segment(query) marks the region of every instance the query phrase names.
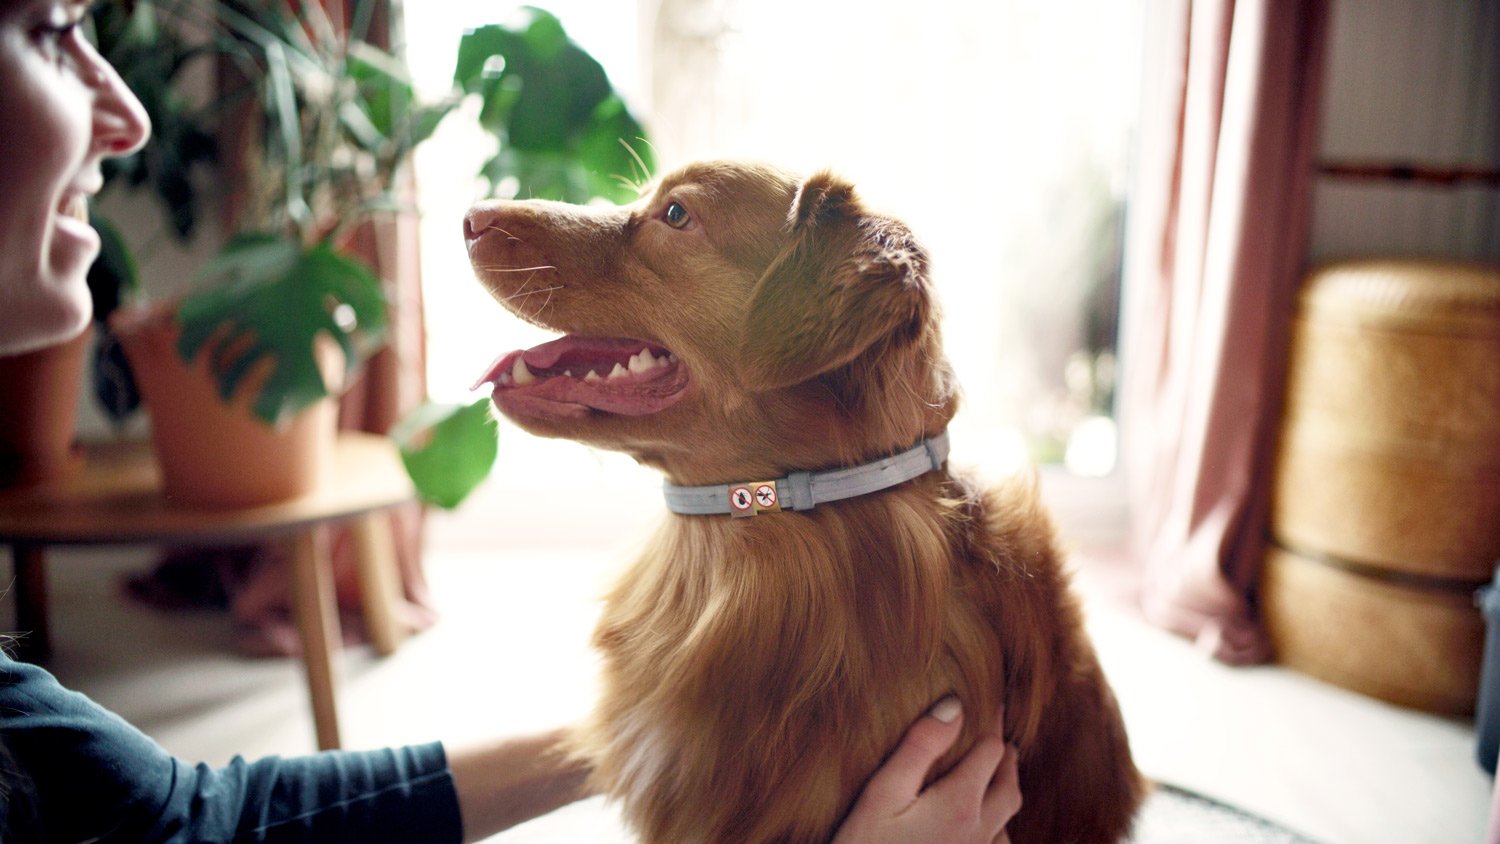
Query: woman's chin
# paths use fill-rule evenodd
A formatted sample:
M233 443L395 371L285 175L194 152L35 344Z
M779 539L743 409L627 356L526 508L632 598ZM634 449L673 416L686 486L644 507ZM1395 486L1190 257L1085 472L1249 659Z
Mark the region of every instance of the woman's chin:
M0 356L19 355L66 343L80 336L89 326L92 312L91 304L86 300L80 307L76 302L50 301L41 309L28 309L25 316L19 316L19 312L0 313Z
M88 270L98 252L98 242L96 234L91 244L88 237L79 237L69 242L62 238L54 237L49 247L45 264L26 274L30 277L24 285L17 283L0 295L0 354L14 354L68 341L76 337L86 329L93 317L93 303L87 280ZM8 283L11 279L0 279L0 283Z

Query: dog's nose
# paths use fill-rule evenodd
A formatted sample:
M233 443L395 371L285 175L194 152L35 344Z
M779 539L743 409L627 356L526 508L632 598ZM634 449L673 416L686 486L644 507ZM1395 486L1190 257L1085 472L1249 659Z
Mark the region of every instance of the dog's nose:
M479 240L488 232L497 229L496 221L500 215L500 206L496 203L476 205L465 215L464 224L464 234L466 247L471 251Z

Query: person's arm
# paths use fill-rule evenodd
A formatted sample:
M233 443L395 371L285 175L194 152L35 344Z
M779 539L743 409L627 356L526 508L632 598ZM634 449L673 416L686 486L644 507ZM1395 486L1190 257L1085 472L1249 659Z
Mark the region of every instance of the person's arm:
M831 844L907 844L911 842L939 841L954 844L992 844L1009 841L1004 828L1022 806L1018 769L1018 750L1006 744L1002 736L1003 712L996 720L995 732L982 737L953 769L924 789L922 785L935 763L955 743L962 725L962 713L956 697L942 700L912 726L889 759L872 776Z
M238 758L222 768L190 764L175 758L134 727L81 694L65 689L43 669L0 657L0 735L18 770L30 777L41 840L91 841L169 844L194 841L232 841L250 844L297 841L411 844L447 844L460 840L459 808L443 747L437 743L372 751L337 751L290 758L269 757L252 763Z
M438 744L360 752L333 752L290 758L271 757L252 763L237 758L222 769L177 760L142 733L82 695L62 688L45 670L0 656L0 735L18 767L34 780L36 805L47 836L70 839L132 842L229 839L250 842L289 840L352 841L457 841L460 822L465 840L476 841L586 796L587 769L559 751L562 731L492 742L448 753ZM999 736L984 738L953 771L923 791L920 786L933 765L958 736L962 714L945 701L913 725L890 759L873 775L834 842L985 841L1001 839L959 837L965 831L992 829L998 833L1021 806L1014 752L1007 752Z
M561 746L567 731L557 730L547 733L496 740L488 743L448 749L448 759L463 821L463 837L466 842L477 841L591 795L586 789L588 766L568 758Z

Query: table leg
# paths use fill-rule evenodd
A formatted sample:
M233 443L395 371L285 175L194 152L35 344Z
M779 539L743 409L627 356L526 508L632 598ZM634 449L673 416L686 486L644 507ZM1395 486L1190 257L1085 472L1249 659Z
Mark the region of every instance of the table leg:
M388 516L377 513L354 520L351 527L356 549L357 569L359 577L365 620L370 639L377 653L383 656L392 655L408 631L396 616L396 609L402 597L398 574L395 550Z
M321 750L338 748L340 744L333 674L333 654L341 645L336 602L325 535L315 527L295 535L293 542L293 599L295 616L303 647L303 657L308 681L318 745Z
M12 547L17 635L16 645L18 656L27 661L33 661L49 656L51 649L44 546L27 543L16 543Z

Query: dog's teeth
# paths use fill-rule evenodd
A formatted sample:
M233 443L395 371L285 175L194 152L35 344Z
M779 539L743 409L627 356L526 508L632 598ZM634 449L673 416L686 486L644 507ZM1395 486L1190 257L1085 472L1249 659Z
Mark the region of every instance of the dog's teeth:
M590 369L583 378L584 381L592 383L601 381L604 379L596 372Z
M574 377L572 370L564 370L564 376L570 379Z
M612 370L607 377L608 379L612 380L624 377L628 374L628 372L625 366L617 362Z
M513 383L513 379L510 373L506 372L499 375L498 382L501 386L509 386Z
M674 365L678 363L678 359L676 355L669 353L666 357L667 362Z
M657 363L655 358L651 354L649 350L643 349L639 354L629 357L628 366L629 371L633 373L643 373L655 368Z
M516 357L511 374L517 386L523 386L532 383L536 380L523 360L519 357Z

